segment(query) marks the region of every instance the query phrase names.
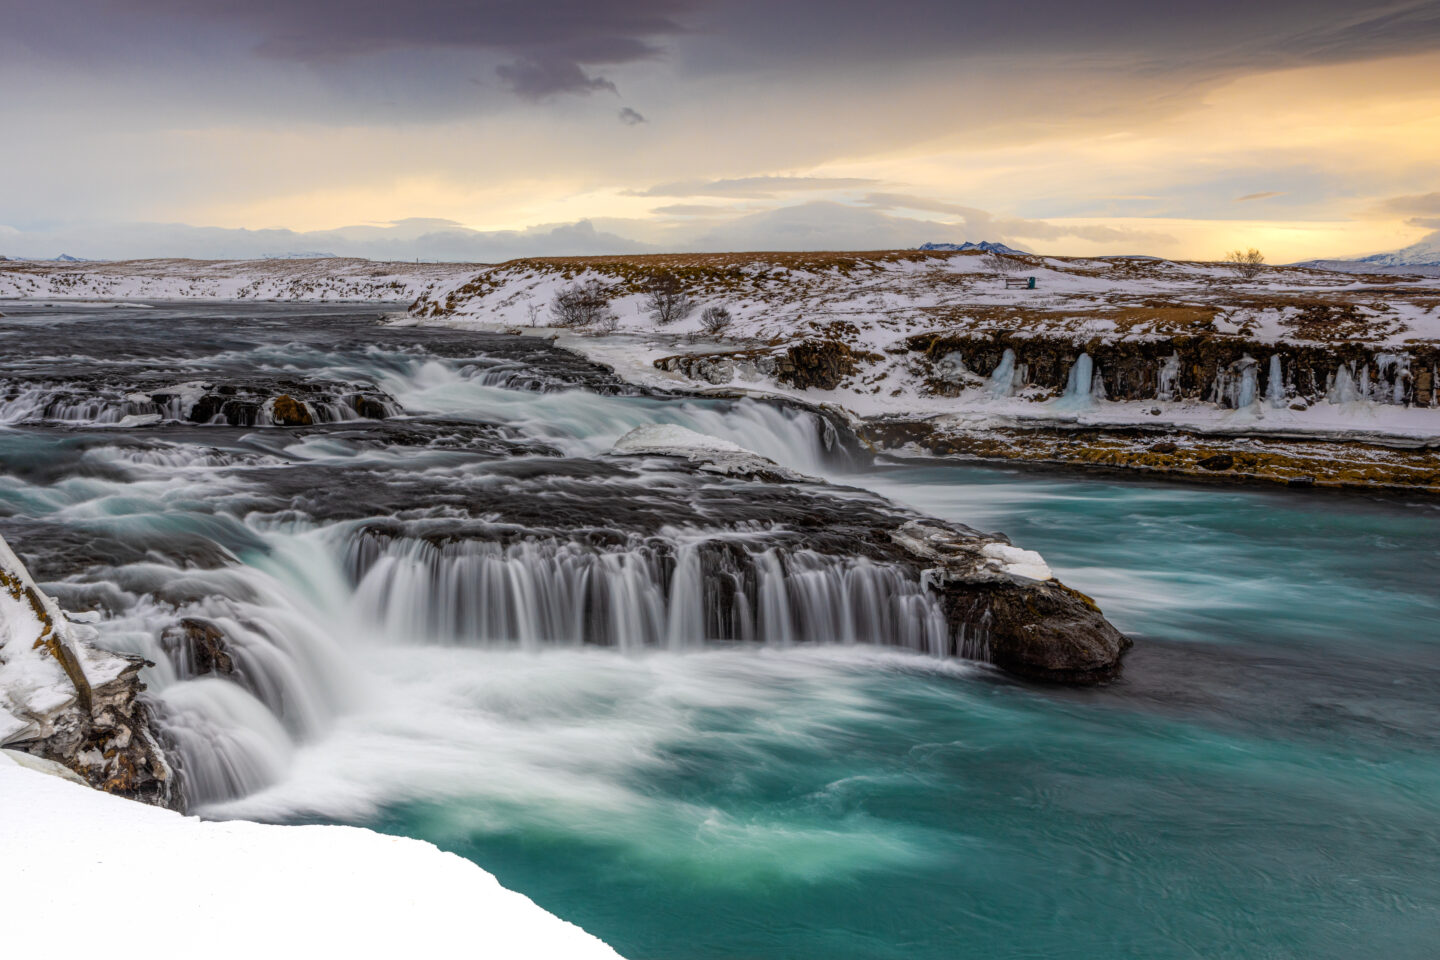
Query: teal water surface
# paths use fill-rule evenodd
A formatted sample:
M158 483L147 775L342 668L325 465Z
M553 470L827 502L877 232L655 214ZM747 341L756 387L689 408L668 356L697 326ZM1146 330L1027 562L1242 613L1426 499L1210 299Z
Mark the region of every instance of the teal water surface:
M1079 692L1014 684L982 670L945 669L900 656L718 653L627 667L625 681L588 691L549 687L564 704L488 703L532 735L552 724L647 729L634 758L595 770L597 796L572 802L561 816L531 808L523 787L507 806L488 789L389 806L370 825L431 840L481 863L507 884L595 933L631 958L1278 957L1435 957L1440 937L1440 613L1440 510L1428 502L1234 488L1165 485L929 463L878 469L863 482L904 502L1011 537L1043 552L1062 578L1094 595L1115 622L1138 637L1122 682Z
M469 859L634 960L936 960L954 958L1435 958L1440 950L1440 506L1435 501L1179 484L924 461L847 468L807 414L753 402L629 395L538 341L382 327L350 308L190 304L96 312L8 306L0 331L0 530L70 609L99 610L103 643L157 661L145 676L171 734L187 736L190 784L222 784L199 802L204 816L355 823L430 840ZM382 519L424 503L428 484L505 475L510 439L543 439L545 451L515 448L538 479L596 471L586 497L644 497L644 483L617 484L595 463L625 431L648 422L676 423L989 532L1036 551L1137 640L1120 682L1085 690L1020 684L977 665L864 646L702 649L634 654L566 646L531 652L379 627L344 562L352 508L313 495L332 486ZM197 382L259 383L273 394L293 378L380 385L408 412L394 423L340 423L308 431L118 420L135 398ZM253 664L278 663L271 700L172 667L158 641L182 614L222 619Z

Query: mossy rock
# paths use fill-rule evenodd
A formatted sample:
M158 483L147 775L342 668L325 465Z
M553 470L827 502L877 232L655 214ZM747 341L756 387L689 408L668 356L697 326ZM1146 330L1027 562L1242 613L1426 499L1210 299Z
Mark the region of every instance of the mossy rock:
M277 425L284 426L308 426L313 425L313 419L307 407L301 402L285 393L274 400L272 411L272 418Z

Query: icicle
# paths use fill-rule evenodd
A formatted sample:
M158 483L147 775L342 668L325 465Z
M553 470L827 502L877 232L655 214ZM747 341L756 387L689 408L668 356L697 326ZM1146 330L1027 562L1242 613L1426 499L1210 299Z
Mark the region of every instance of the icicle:
M1157 379L1157 400L1170 401L1177 399L1177 393L1178 381L1181 369L1181 361L1177 351L1161 363Z
M998 398L1004 398L1013 396L1016 382L1016 358L1013 350L1008 348L1003 351L1001 359L987 381L985 389L990 396Z
M1281 357L1278 353L1272 355L1269 362L1268 380L1266 388L1266 400L1272 408L1279 408L1285 405L1286 393L1283 378L1283 370Z

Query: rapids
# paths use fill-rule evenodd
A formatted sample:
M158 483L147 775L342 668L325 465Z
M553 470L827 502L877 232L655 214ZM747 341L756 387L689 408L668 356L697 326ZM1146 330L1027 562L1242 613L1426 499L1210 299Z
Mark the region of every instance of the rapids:
M929 461L870 461L813 413L759 402L644 395L542 340L380 326L356 308L210 304L83 310L6 305L0 339L0 530L69 610L90 610L106 645L154 660L146 677L199 813L292 822L349 822L425 838L468 857L631 957L1428 957L1440 916L1440 644L1437 640L1440 513L1432 502L1110 480ZM921 584L865 555L857 518L886 509L868 490L923 511L1013 536L1140 637L1120 683L1081 691L1016 684L973 662L935 657L943 638ZM605 455L633 427L659 421L725 438L841 488L710 483L651 459ZM312 428L188 421L186 385L233 386L238 397L378 395L394 399L383 419L317 416ZM176 646L187 619L217 626L238 669L202 676ZM1100 373L1075 371L1075 403L1094 395Z

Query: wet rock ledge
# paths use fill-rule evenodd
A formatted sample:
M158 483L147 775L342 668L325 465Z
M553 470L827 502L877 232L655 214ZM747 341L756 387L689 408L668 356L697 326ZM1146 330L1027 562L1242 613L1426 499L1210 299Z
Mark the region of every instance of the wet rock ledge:
M1048 682L1092 684L1116 678L1132 641L1108 622L1092 599L1056 580L1040 554L1014 546L1002 534L991 534L906 511L884 499L805 477L728 442L667 426L638 428L618 442L613 452L623 455L662 457L703 475L724 476L726 482L759 481L745 496L758 515L776 525L767 541L782 552L804 549L845 557L859 557L900 570L938 602L946 620L946 641L935 653L985 662L1016 676ZM754 580L753 558L718 541L711 546L718 556L701 561L710 581Z
M59 763L96 788L130 798L179 809L181 800L174 773L153 730L151 713L141 695L145 687L137 677L146 660L100 650L89 643L94 630L68 619L53 599L42 592L4 540L0 538L0 748L16 750Z

